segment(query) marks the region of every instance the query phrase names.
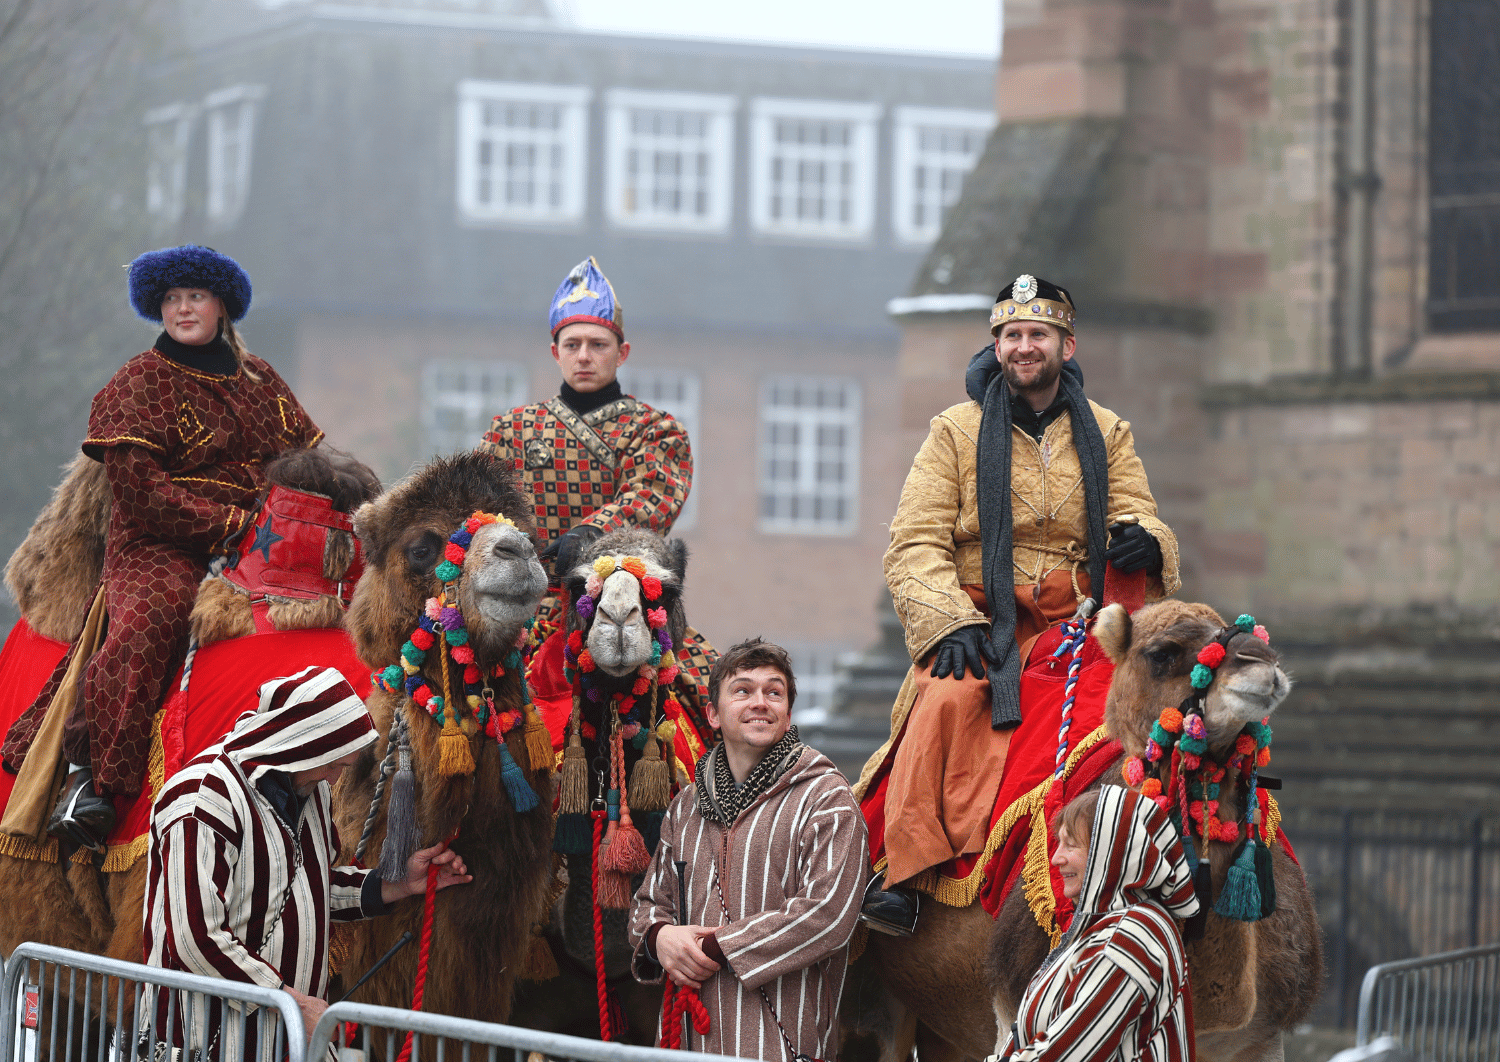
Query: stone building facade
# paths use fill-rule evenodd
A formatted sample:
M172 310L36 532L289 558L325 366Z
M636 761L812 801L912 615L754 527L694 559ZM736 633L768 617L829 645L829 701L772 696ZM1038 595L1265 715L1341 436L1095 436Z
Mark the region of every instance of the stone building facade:
M993 126L993 62L949 57L753 45L580 32L556 21L542 0L389 0L348 4L207 0L188 55L154 73L155 107L146 115L150 164L145 202L157 220L159 243L200 240L238 257L256 279L255 305L244 327L252 346L286 374L331 441L373 464L388 482L437 452L474 445L494 413L557 393L558 372L548 352L547 307L553 290L576 261L595 254L620 296L632 352L621 376L628 391L681 417L692 436L698 475L678 532L692 547L687 608L695 625L718 644L760 633L794 647L812 704L828 692L834 657L875 637L881 554L907 456L887 428L896 418L898 335L884 304L904 290Z

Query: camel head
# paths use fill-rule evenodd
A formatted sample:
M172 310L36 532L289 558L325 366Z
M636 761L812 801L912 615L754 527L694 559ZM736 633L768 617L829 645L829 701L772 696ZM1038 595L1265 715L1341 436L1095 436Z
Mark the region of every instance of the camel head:
M687 625L681 599L688 550L681 540L668 541L650 531L630 529L609 533L593 543L565 580L570 600L576 603L569 615L569 629L583 632L583 641L599 671L617 680L632 679L643 665L653 664L653 646L661 643L656 631L664 629L669 643L662 649L681 644Z
M1201 649L1219 639L1225 651L1201 700L1209 757L1221 762L1246 723L1258 722L1271 715L1291 690L1291 682L1270 645L1255 633L1228 626L1209 606L1168 599L1145 606L1132 614L1116 603L1100 612L1093 632L1115 668L1105 709L1105 725L1110 736L1120 741L1128 756L1142 757L1153 728L1164 708L1178 708L1199 693L1191 678Z
M198 591L190 619L192 635L200 646L257 632L256 603L265 602L263 623L278 631L341 628L352 591L363 565L349 517L358 506L380 494L380 481L369 467L330 447L286 451L266 466L267 486L252 524L240 537L230 555L215 560Z
M457 601L478 666L491 667L512 650L546 591L546 578L530 538L530 507L507 466L489 455L472 453L437 459L355 513L355 530L365 550L366 568L351 605L347 624L362 660L379 669L395 662L430 600L444 589L436 569L448 560L450 539L477 512L505 518L477 525L463 551L462 574L456 581Z

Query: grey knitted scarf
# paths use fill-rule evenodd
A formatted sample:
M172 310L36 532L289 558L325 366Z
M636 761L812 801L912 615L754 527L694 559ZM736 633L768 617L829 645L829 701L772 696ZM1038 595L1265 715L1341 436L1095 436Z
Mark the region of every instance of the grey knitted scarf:
M722 742L710 749L698 762L695 772L699 810L703 817L727 827L733 823L740 813L793 766L805 747L800 741L796 726L792 726L784 736L767 751L742 784L737 786L729 767Z
M992 346L985 347L972 358L965 377L967 394L983 407L977 450L978 505L982 551L983 587L991 615L991 639L997 663L990 668L993 729L1010 729L1021 721L1019 687L1020 655L1015 636L1016 613L1013 585L1011 479L1012 434L1011 397ZM1088 570L1093 594L1101 594L1104 582L1108 485L1108 456L1103 436L1085 396L1081 369L1075 359L1064 362L1059 381L1059 395L1068 406L1074 446L1081 464L1087 522Z

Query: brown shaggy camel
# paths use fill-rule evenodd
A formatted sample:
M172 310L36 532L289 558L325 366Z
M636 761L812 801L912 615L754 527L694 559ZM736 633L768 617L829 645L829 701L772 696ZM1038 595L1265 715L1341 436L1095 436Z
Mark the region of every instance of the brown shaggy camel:
M868 948L845 993L843 1016L852 1034L875 1033L885 1062L903 1058L915 1040L924 1060L979 1059L997 1050L997 1030L1008 1031L1022 992L1051 947L1049 934L1039 926L1018 883L993 922L978 901L965 909L925 902L916 934L906 940L871 933ZM1312 896L1300 868L1276 845L1272 845L1278 909L1270 917L1248 924L1209 913L1204 938L1187 944L1198 1055L1205 1062L1274 1062L1282 1058L1282 1034L1304 1020L1322 988L1321 939ZM1129 755L1141 756L1151 727L1165 707L1178 707L1191 691L1189 676L1198 651L1225 627L1222 618L1205 605L1166 600L1129 614L1116 604L1101 611L1093 633L1115 666L1105 711L1105 728ZM1204 708L1211 758L1221 763L1244 724L1271 715L1291 688L1268 644L1241 632L1228 643L1228 654L1208 692ZM1222 889L1233 846L1216 842L1210 846L1214 896ZM1221 800L1218 816L1225 821L1243 820L1245 792L1238 786ZM1102 778L1120 785L1123 757ZM876 997L891 1009L871 1004Z
M688 627L682 599L687 561L686 545L638 528L609 533L590 545L565 581L570 602L583 597L597 557L641 557L647 575L660 581L661 597L647 601L641 581L623 570L602 581L596 609L587 617L568 609L566 634L578 633L597 665L594 684L606 693L631 691L639 668L650 663L654 634L647 619L650 609L666 609L666 632L674 646L681 646ZM565 869L558 884L566 887L554 904L545 936L558 959L561 977L543 982L523 982L518 989L517 1023L528 1027L597 1038L599 1034L590 856L573 850L564 855ZM662 989L637 984L629 974L631 950L626 937L627 910L606 908L602 910L604 963L609 992L628 1021L626 1029L612 1028L612 1039L643 1044L655 1043ZM607 707L583 698L579 705L581 721L596 735L608 735ZM631 797L634 819L652 847L661 816L638 807L637 797ZM599 739L586 733L582 740L585 762L595 764L603 754ZM627 779L643 752L624 742ZM650 708L641 704L640 721L649 726ZM590 796L598 795L597 777L589 777Z
M34 941L136 962L142 961L142 917L146 872L143 848L112 850L104 873L82 853L72 859L60 858L55 842L29 855L0 854L0 951L8 955L19 942ZM25 619L38 634L62 643L76 638L101 572L110 501L102 463L81 457L68 465L64 479L7 566L7 580ZM327 497L335 511L346 514L380 491L378 480L367 467L333 450L292 451L267 466L267 483ZM244 592L224 580L216 564L201 585L192 615L192 639L201 649L254 630L251 602ZM336 595L313 598L269 597L268 619L278 632L340 626L344 608ZM311 573L337 582L347 573L356 553L350 532L327 528L321 569ZM22 691L9 706L5 726L36 694ZM315 661L287 660L289 671ZM229 706L227 718L232 722L240 707ZM253 699L252 685L241 692Z
M334 812L347 860L368 827L367 865L381 858L391 794L402 786L399 772L367 823L398 713L409 738L419 840L425 845L449 838L475 880L437 894L423 1010L502 1023L510 1015L513 985L524 965L533 924L542 919L552 873L551 754L532 764L521 725L510 731L504 743L537 800L534 809L518 813L504 783L501 746L475 724L475 714L458 692L447 699L460 710L463 738L473 760L472 772L443 775L440 724L404 692L376 688L366 701L383 738L343 778L334 792ZM443 591L434 569L444 558L448 540L476 511L509 518L479 527L466 550L456 596L478 669L504 664L504 676L487 681L501 712L522 707L521 668L506 662L524 636L547 586L530 537L529 504L507 467L485 454L465 454L435 461L357 512L354 524L366 553L366 569L348 613L347 626L366 665L379 670L397 663L429 600ZM421 936L424 898L403 900L387 917L352 924L340 935L347 952L341 969L352 982L407 930ZM360 1002L409 1008L418 971L419 946L405 948L354 996ZM419 670L433 691L442 690L442 663L437 648L427 652ZM450 674L460 683L463 666L449 660Z

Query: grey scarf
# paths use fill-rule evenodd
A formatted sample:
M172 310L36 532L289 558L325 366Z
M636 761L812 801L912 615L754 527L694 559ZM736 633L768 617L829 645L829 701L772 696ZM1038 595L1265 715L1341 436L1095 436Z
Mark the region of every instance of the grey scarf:
M727 827L753 802L793 766L805 747L800 741L797 728L793 725L784 736L769 749L742 784L736 785L721 742L708 751L698 762L695 775L699 812L707 819Z
M993 346L987 346L972 358L965 376L967 394L983 407L977 450L978 501L984 590L991 613L991 640L997 663L990 668L993 729L1010 729L1021 721L1019 687L1020 655L1015 636L1016 619L1012 551L1011 463L1012 429L1010 398ZM1075 359L1064 362L1059 381L1059 394L1069 409L1073 443L1081 464L1087 522L1088 570L1093 594L1100 594L1104 585L1108 483L1108 456L1102 432L1084 394L1082 373Z

